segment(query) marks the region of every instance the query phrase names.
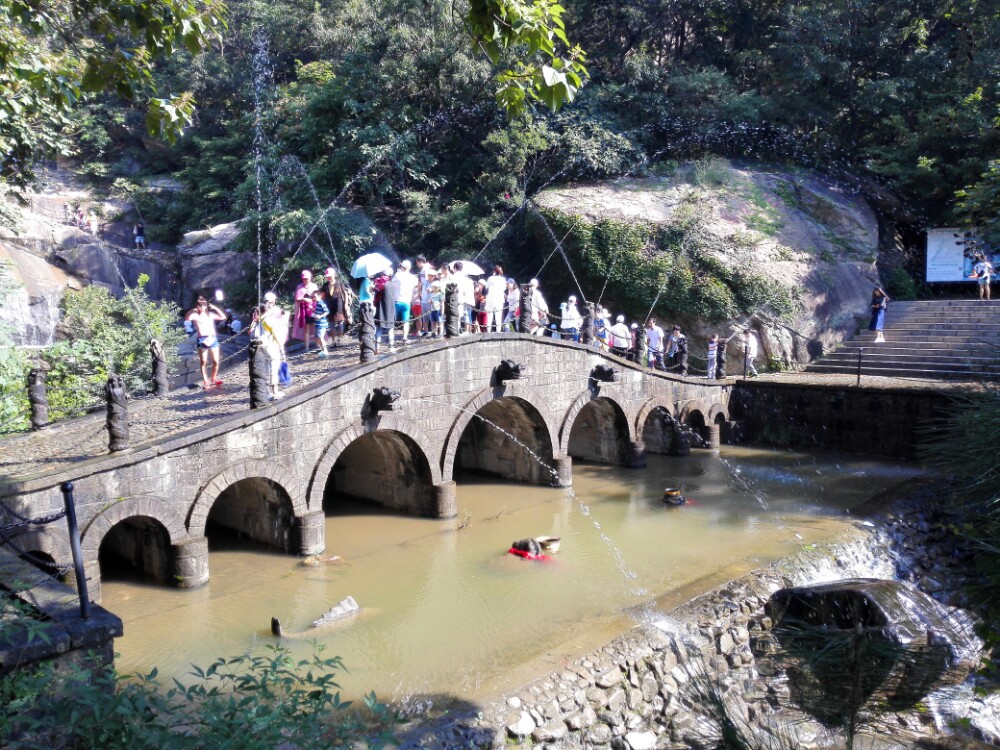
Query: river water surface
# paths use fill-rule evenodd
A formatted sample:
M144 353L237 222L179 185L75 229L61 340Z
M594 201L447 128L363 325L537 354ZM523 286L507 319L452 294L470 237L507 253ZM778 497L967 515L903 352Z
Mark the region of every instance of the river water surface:
M510 484L478 476L459 476L457 520L439 521L398 515L371 505L342 501L326 525L327 553L344 561L308 568L299 558L271 552L246 542L213 544L209 560L211 581L200 590L178 590L105 575L102 605L123 618L125 634L116 644L121 672L145 672L156 666L162 676L184 678L192 664L206 666L217 657L234 655L278 640L270 635L270 618L277 615L287 631L304 631L319 615L350 594L367 611L344 626L309 633L327 646L325 655L341 655L348 670L339 680L348 699L374 690L381 700L403 701L423 694L482 700L550 671L605 643L629 627L718 584L836 534L855 520L846 510L919 473L917 466L892 464L843 455L782 452L726 446L720 452L696 451L684 458L650 455L645 470L575 464L572 490ZM561 536L563 546L550 563L526 561L504 553L515 539L541 535ZM666 486L680 487L693 502L683 507L667 507L661 499ZM307 640L287 640L303 657L312 652Z

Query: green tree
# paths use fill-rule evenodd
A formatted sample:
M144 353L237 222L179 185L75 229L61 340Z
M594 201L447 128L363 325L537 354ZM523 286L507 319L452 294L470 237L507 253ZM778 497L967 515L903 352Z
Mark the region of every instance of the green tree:
M0 178L19 186L32 182L34 161L44 154L67 151L68 144L62 133L72 109L88 94L110 91L127 100L146 96L146 126L150 133L172 141L192 119L193 99L187 92L157 97L152 76L154 61L182 47L193 53L204 49L221 27L222 0L135 0L126 4L115 0L0 0L0 151Z

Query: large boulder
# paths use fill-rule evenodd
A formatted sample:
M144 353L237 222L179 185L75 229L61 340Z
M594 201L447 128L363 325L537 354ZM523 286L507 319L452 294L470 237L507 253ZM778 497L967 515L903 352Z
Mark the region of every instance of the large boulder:
M59 318L59 305L66 288L81 288L82 282L56 266L18 246L7 242L0 241L0 260L9 261L15 286L0 309L0 322L7 324L11 332L14 343L23 346L45 346L52 343Z
M863 197L819 175L805 172L787 172L715 160L711 165L687 165L667 177L622 179L611 182L573 185L544 191L535 200L545 214L558 215L593 228L604 222L649 227L656 231L700 238L699 254L709 257L695 276L711 276L710 268L739 269L748 278L766 279L782 290L792 309L780 312L758 304L726 320L707 321L694 312L678 311L676 318L661 323L681 323L692 342L693 358L704 357L704 341L713 332L729 338L748 323L759 333L763 357L783 366L808 362L855 333L859 319L867 314L871 292L878 279L877 268L879 227L877 215ZM611 267L617 248L613 245L603 248L593 243L590 258L570 256L599 291L604 279L596 278L594 269ZM662 270L661 249L651 245L633 260L630 272L651 277L654 282L640 285L655 292ZM616 295L620 306L637 318L645 315L651 301L623 293L612 280L603 302ZM730 362L739 357L739 336L730 340ZM575 236L585 232L569 232L565 248L573 249Z
M230 248L240 233L239 221L215 226L209 229L193 231L185 234L178 251L181 268L181 283L183 289L198 291L222 287L245 277L246 255Z

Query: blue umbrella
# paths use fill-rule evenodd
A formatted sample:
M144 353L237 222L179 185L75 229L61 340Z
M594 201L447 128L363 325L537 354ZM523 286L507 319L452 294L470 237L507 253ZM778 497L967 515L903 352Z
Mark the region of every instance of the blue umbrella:
M352 278L364 278L371 277L379 273L386 272L392 268L392 261L379 253L369 253L359 257L354 263L350 271Z

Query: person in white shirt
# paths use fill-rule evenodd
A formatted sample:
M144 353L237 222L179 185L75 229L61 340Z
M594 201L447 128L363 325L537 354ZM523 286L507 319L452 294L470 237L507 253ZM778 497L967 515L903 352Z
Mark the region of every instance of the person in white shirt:
M972 278L978 278L978 291L980 300L990 300L990 286L991 276L994 272L994 267L981 253L976 256L977 263L974 265Z
M453 270L455 273L453 280L457 287L459 302L461 309L461 319L464 323L465 333L472 332L472 323L475 312L475 288L472 279L464 273L462 261L454 262Z
M484 290L485 294L486 330L489 331L494 329L498 332L502 331L503 313L507 283L501 266L495 265L491 276L487 279Z
M749 328L743 330L744 346L744 376L748 375L751 377L757 377L758 373L754 365L754 361L758 352L758 343L756 338Z
M663 346L664 332L662 328L657 325L655 318L650 318L646 324L646 334L648 346L648 354L649 366L654 369L665 370L663 358Z
M613 354L622 357L626 356L631 346L631 332L625 321L624 315L618 315L616 319L616 323L609 328L611 350Z
M570 296L567 302L560 305L561 311L561 316L560 327L563 338L571 339L577 343L579 340L579 331L582 324L582 317L577 306L577 298L574 296Z
M506 298L507 310L503 323L504 330L511 330L517 333L519 324L519 310L521 294L516 281L512 278L507 278Z
M544 298L539 289L539 281L532 278L528 285L531 287L531 329L529 332L533 335L540 336L544 334L546 329L549 309L547 303Z
M393 277L393 282L396 286L395 316L397 321L402 321L402 340L404 344L407 340L409 332L411 307L414 295L419 281L417 276L410 272L411 264L409 260L403 260L399 269Z

